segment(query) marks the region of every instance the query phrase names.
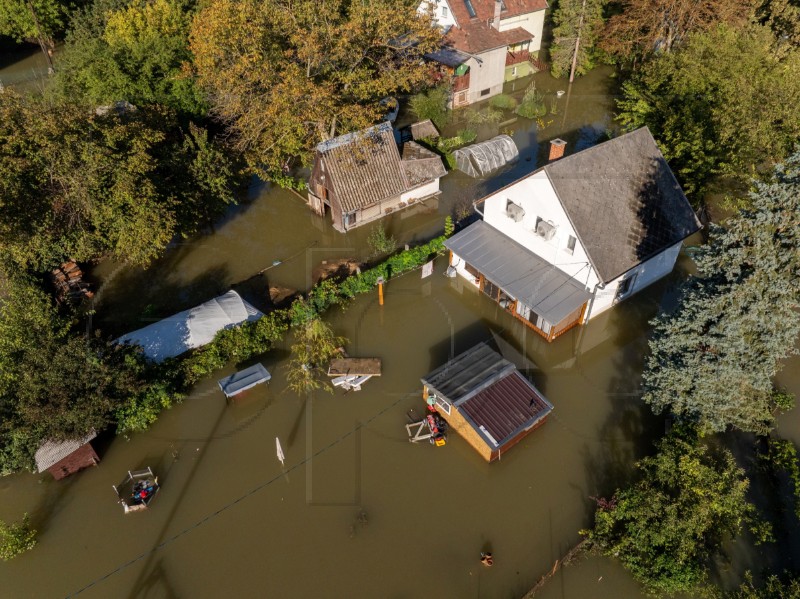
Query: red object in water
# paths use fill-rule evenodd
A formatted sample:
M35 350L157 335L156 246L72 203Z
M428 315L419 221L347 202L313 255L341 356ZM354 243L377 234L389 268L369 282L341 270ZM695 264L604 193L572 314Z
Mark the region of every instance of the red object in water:
M147 497L147 492L144 490L143 489L140 493L140 497L144 499L145 498Z

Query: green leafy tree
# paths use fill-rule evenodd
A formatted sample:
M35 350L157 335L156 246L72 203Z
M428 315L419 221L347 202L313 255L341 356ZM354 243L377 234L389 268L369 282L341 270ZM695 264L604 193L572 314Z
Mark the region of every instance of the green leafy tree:
M754 582L751 574L748 572L744 583L735 591L731 593L725 593L720 595L726 599L796 599L800 598L800 582L797 578L789 577L784 581L776 575L769 575L762 587L757 587Z
M22 521L17 523L8 524L0 520L0 559L7 561L33 548L36 544L36 530L31 528L28 515L24 514Z
M442 86L438 86L412 96L409 102L410 107L419 120L429 119L439 128L443 127L449 121L449 113L447 109L447 105L449 100L449 92L447 88Z
M569 75L576 49L576 39L581 38L577 50L576 73L583 76L595 66L597 52L596 48L597 40L603 26L603 10L607 0L559 0L553 14L553 42L550 48L551 70L554 77L561 77Z
M644 585L656 593L690 592L706 579L707 562L718 553L725 535L739 535L747 524L763 541L769 537L769 531L756 516L755 509L745 498L749 483L728 450L712 452L690 432L678 430L672 433L659 443L657 455L643 459L636 465L642 478L630 487L617 491L611 499L598 499L594 529L583 532L604 554L615 557Z
M310 317L303 323L295 327L295 343L291 348L291 357L287 367L287 381L289 388L299 394L308 393L321 388L329 391L333 391L326 379L328 361L340 354L339 349L346 343L346 339L335 335L330 326L319 317L315 315Z
M713 431L723 431L730 427L764 434L771 429L774 409L790 407L789 397L773 388L773 379L785 357L793 353L800 327L798 274L800 270L800 225L800 155L798 151L783 165L776 166L773 181L757 182L749 197L750 207L728 221L725 228L713 228L709 245L700 249L696 258L698 274L686 283L678 310L656 318L649 356L643 376L644 400L658 413L669 411L680 418L699 422L702 428Z
M196 86L191 67L191 54L188 47L189 28L195 11L195 2L188 0L98 0L75 19L65 46L58 56L55 93L62 97L97 105L126 100L136 105L159 104L170 107L183 114L196 117L205 115L207 108L204 98Z
M777 42L777 49L781 51L781 46L788 44L796 48L800 47L800 4L795 0L763 0L757 11L757 16L760 22L770 27L776 36Z
M51 55L55 45L55 39L61 36L67 27L71 15L82 2L78 1L48 0L1 0L0 5L0 35L8 36L17 41L37 41L41 46L45 54Z
M628 130L647 125L650 129L687 193L699 197L714 177L724 176L736 182L746 182L760 165L770 165L786 157L800 135L800 112L794 109L800 102L800 51L794 50L781 55L775 52L773 35L767 27L753 26L741 31L721 26L709 32L691 35L682 48L650 62L622 85L623 97L618 101L619 119Z
M308 165L316 144L339 133L361 129L374 123L386 109L380 105L381 98L414 88L427 80L428 70L421 57L437 47L442 33L432 26L431 15L417 13L413 2L334 0L322 3L311 0L210 0L194 18L190 39L199 83L208 94L214 113L230 128L236 147L244 153L250 166L264 177L282 180L295 158Z
M394 237L388 234L385 228L380 225L376 225L371 230L367 238L367 242L372 251L372 256L376 256L392 252L396 247L396 241Z
M182 133L171 111L162 108L130 109L121 113L113 109L103 116L76 105L61 102L53 104L30 97L21 97L9 91L0 95L0 227L0 254L18 265L45 271L69 257L83 262L106 256L133 264L146 264L159 254L178 231L191 232L207 214L234 200L230 185L232 173L229 159L209 141L204 130L190 125L188 134Z

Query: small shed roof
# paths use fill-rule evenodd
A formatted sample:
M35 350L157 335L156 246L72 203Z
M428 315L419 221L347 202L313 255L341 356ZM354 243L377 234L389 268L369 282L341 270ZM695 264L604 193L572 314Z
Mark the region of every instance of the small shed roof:
M422 121L414 123L408 126L413 140L417 140L425 138L436 138L440 136L439 131L429 118Z
M422 379L423 383L434 393L454 405L488 445L496 449L501 447L521 432L529 429L552 411L553 406L511 363L484 343L480 343L469 350L457 356Z
M208 301L194 308L184 311L122 336L115 341L119 343L130 343L140 345L143 349L146 356L158 362L178 355L211 342L218 331L238 325L244 322L257 320L264 315L245 301L235 291L231 290L223 295Z
M245 391L261 383L267 382L271 379L271 375L262 364L258 363L222 379L217 382L224 395L229 398Z
M82 437L76 439L61 441L57 441L49 440L44 442L35 453L35 462L39 473L43 472L79 449L84 445L94 439L97 435L95 430L92 430Z
M490 281L502 289L513 298L523 303L552 324L558 323L588 300L591 296L584 286L558 268L481 220L476 222L445 241L445 246L460 258L477 269Z

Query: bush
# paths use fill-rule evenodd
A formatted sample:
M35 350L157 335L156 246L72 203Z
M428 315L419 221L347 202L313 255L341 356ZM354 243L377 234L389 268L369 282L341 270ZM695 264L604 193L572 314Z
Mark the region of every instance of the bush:
M488 124L499 123L502 118L502 112L491 107L487 107L481 110L471 109L467 109L465 116L467 123L472 126L478 126L484 124Z
M463 144L467 144L471 143L475 141L477 137L477 133L474 129L467 128L457 131L457 137L461 139Z
M547 114L547 108L545 104L543 96L536 90L535 81L527 89L520 105L516 108L515 113L525 118L534 119L542 117Z
M409 102L411 109L417 116L420 120L430 119L436 126L440 128L447 123L448 119L447 103L449 98L449 91L444 87L438 87L430 89L426 92L414 95Z
M511 96L506 94L501 94L491 98L489 102L490 106L500 109L514 109L518 104L517 100Z
M24 514L22 521L18 523L10 524L0 521L0 559L7 561L33 548L36 544L36 530L31 529L28 515Z
M392 236L388 235L385 228L381 225L377 225L372 228L367 239L367 242L372 251L371 257L392 252L396 247L396 241Z

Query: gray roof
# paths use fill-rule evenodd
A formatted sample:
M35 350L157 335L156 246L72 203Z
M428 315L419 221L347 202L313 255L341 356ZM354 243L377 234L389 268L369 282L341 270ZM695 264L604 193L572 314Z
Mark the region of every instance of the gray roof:
M700 224L648 128L644 127L543 166L594 268L603 282L608 282L699 230Z
M471 58L471 55L448 46L444 46L437 51L425 54L425 58L432 60L453 68L465 63Z
M438 155L413 141L409 141L402 145L402 156L401 167L406 180L409 186L414 187L418 186L439 178L445 175L446 171L441 159Z
M329 179L325 186L332 190L332 199L339 202L344 212L350 212L368 206L385 199L395 197L423 183L438 178L446 173L439 156L430 152L420 161L407 166L398 149L391 124L385 122L362 131L350 133L322 143L317 146L317 159L320 169L315 176Z
M92 430L81 438L63 441L45 441L35 453L35 462L39 473L43 472L60 461L76 451L97 436L96 431Z
M523 303L552 324L558 323L588 300L592 296L585 288L564 272L483 221L478 221L445 241L445 246L459 257L482 273L486 278L513 298Z
M235 373L218 381L218 385L226 397L231 397L243 392L257 385L271 380L271 375L262 364L258 363L257 364Z
M480 343L469 350L457 356L432 372L422 379L423 383L440 395L455 404L485 384L490 383L510 372L515 371L514 365L492 349L485 343Z

